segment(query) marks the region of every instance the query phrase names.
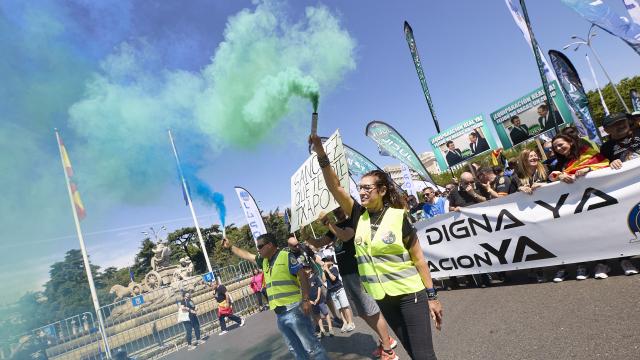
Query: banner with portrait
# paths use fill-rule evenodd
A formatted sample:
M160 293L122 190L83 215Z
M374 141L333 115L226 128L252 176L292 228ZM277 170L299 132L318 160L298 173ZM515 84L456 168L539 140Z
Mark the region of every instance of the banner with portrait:
M497 146L492 134L489 130L488 124L483 115L477 115L470 119L461 122L443 131L439 134L430 138L429 141L433 149L434 155L441 171L445 171L449 168L462 163L471 158L496 148Z
M540 87L526 95L519 98L491 113L490 118L494 125L503 148L508 149L537 135L554 130L554 125L551 113L553 110L559 129L573 122L570 110L561 92L557 82L554 81L549 84L549 91L552 98L552 105L553 109L548 109L545 93L542 87Z

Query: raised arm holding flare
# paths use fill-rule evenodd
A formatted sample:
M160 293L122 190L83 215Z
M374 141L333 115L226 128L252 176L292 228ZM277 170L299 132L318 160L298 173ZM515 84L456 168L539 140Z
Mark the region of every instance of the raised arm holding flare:
M358 187L362 205L355 202L346 190L342 188L318 137L312 134L309 139L317 156L327 187L345 213L349 214L354 226L355 236L354 241L358 270L364 288L375 299L383 314L411 357L415 359L436 359L432 342L429 317L430 314L437 329L441 329L442 317L442 306L438 299L415 229L408 220L402 198L385 172L378 170L371 171L363 176Z

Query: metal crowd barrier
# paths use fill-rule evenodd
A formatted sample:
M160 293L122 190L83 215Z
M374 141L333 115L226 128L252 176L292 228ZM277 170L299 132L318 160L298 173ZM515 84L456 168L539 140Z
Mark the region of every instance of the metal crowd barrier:
M182 289L196 288L192 293L192 299L196 304L202 337L209 336L219 331L220 326L217 315L217 303L214 298L211 286L204 283L201 276L197 275L174 284L169 285L143 295L144 303L134 306L131 298L126 298L102 307L100 310L105 320L105 330L112 353L123 352L136 359L151 359L160 357L177 350L186 344L184 326L177 322L178 303L182 298ZM87 312L32 330L32 335L44 348L48 359L73 359L84 360L107 359L97 320L92 313ZM250 279L256 266L248 261L214 270L215 275L227 288L233 300L234 314L241 316L247 316L259 310L256 299L249 287ZM227 318L227 327L234 326Z

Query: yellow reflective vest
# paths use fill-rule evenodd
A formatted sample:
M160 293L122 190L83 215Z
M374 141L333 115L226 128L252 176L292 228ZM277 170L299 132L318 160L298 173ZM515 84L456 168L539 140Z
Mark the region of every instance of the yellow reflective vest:
M425 289L420 276L410 256L409 252L405 249L402 237L402 226L405 212L403 209L387 208L372 240L371 235L371 225L368 211L363 211L359 219L354 239L359 275L365 289L374 299L379 300L388 295L393 296L414 293Z
M283 306L302 301L302 297L298 278L290 273L289 268L289 252L285 250L281 250L275 255L277 256L271 268L269 259L264 258L262 262L262 266L266 285L266 289L269 302L269 306L272 310L278 306Z

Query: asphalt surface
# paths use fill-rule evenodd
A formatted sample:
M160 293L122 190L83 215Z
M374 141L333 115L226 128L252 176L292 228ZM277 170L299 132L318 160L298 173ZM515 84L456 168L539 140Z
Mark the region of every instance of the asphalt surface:
M640 275L626 277L618 274L605 280L590 279L583 281L568 280L562 283L531 284L527 282L523 274L511 284L482 289L473 288L439 292L444 306L444 324L441 332L434 331L433 338L438 359L537 359L640 359ZM212 359L291 359L275 324L275 315L270 311L250 316L243 328L230 327L231 331L223 336L214 335L192 352L183 349L164 358L197 360ZM367 359L376 345L373 333L362 320L356 319L357 330L348 334L337 333L336 337L322 339L322 343L332 359ZM401 359L409 359L400 345L397 352Z

